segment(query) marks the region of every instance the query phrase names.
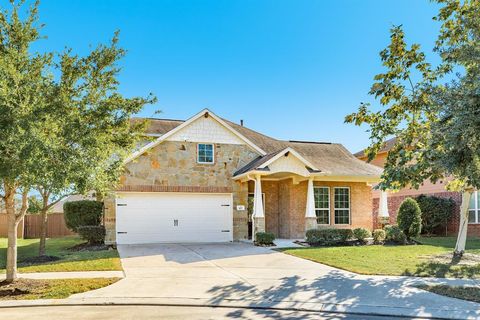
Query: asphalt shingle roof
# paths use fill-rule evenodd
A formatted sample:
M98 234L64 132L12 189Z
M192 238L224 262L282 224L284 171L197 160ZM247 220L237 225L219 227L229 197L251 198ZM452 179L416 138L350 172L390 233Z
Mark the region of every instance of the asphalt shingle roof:
M227 120L222 119L235 130L241 134L268 154L259 157L237 171L235 175L241 174L257 168L283 150L290 147L296 151L303 157L314 165L321 171L328 175L351 176L369 176L376 177L381 175L382 169L364 162L358 159L347 150L343 145L336 143L329 143L290 141L278 140ZM183 120L160 119L148 119L150 123L146 133L161 135L168 132L184 122Z

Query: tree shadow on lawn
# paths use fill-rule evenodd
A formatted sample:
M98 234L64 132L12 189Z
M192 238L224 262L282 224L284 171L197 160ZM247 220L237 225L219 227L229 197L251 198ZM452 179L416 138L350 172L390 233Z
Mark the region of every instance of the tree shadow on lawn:
M325 275L314 279L305 279L300 276L289 276L275 280L261 279L263 280L249 279L244 282L240 281L233 284L213 287L207 292L212 295L209 302L213 305L219 305L223 301L239 301L246 302L250 308L259 308L252 310L261 318L267 319L274 318L280 318L285 315L276 310L296 304L304 308L322 311L322 304L334 304L342 308L348 309L357 306L369 306L373 308L380 306L392 308L404 307L413 309L418 312L428 316L428 308L442 308L446 305L461 312L466 312L476 317L480 316L480 311L473 302L461 302L453 305L451 298L440 297L425 291L413 288L416 279L367 277L357 278L348 273L337 271L332 271ZM297 315L293 313L287 318L292 319L318 319L318 313ZM229 318L242 319L248 319L243 310L239 309L228 314ZM334 315L331 319L338 319L340 315Z
M64 246L55 245L55 248L49 248L49 239L47 239L47 246L46 251L47 255L51 255L56 257L59 259L52 261L41 261L41 259L34 261L37 256L38 258L38 250L39 244L38 242L34 242L27 245L19 246L18 251L17 265L19 268L26 267L30 267L60 264L70 262L92 261L105 259L118 258L118 253L114 250L90 251L71 251L69 247L74 247L70 242ZM6 264L6 254L7 248L0 248L0 273L5 272Z
M409 276L432 277L443 278L447 277L452 278L480 278L480 264L474 265L459 265L458 261L453 260L449 263L427 262L423 262L418 265L414 271L406 269L402 275Z

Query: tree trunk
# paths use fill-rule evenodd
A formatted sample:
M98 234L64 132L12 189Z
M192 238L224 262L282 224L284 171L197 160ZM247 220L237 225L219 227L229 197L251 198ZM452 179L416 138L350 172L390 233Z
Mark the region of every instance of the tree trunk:
M17 229L18 225L15 212L15 190L5 185L5 207L7 215L7 225L8 241L7 250L6 273L6 282L13 282L17 277Z
M17 214L15 206L15 196L17 188L5 183L4 184L4 188L5 194L4 198L7 215L8 242L7 249L6 276L6 282L13 282L17 277L17 230L19 222L23 219L28 207L28 189L24 189L22 192L22 205Z
M46 253L46 247L47 227L47 222L48 220L47 211L46 207L41 210L41 220L40 233L39 252L39 256L44 256Z
M39 256L44 256L46 253L46 245L47 229L48 217L47 213L49 208L48 204L49 194L45 192L42 196L43 204L42 202L41 219L40 239L39 246Z
M460 212L460 221L459 228L456 245L455 247L454 256L462 256L465 250L467 234L468 226L468 217L469 213L468 209L471 196L471 190L466 190L462 195L462 200Z

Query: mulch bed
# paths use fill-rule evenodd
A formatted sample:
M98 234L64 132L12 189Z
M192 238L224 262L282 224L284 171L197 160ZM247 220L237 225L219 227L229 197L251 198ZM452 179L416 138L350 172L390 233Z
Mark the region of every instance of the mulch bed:
M48 286L47 282L43 280L23 279L18 279L13 282L9 283L5 281L0 282L0 297L10 297L28 294L32 292L37 289Z
M414 240L412 240L404 244L400 244L392 241L386 241L383 243L378 244L374 243L372 239L368 239L366 243L356 240L349 240L345 242L340 243L328 244L310 244L304 241L295 241L293 242L297 244L306 247L326 247L349 246L367 246L374 245L395 246L416 245L420 245L422 244Z
M51 262L57 261L61 259L60 257L54 256L45 255L43 256L38 256L25 258L19 261L19 265L25 266L29 265L33 265Z
M78 252L85 251L95 251L112 250L113 248L112 246L104 245L105 244L92 245L88 243L82 243L69 248L70 251Z

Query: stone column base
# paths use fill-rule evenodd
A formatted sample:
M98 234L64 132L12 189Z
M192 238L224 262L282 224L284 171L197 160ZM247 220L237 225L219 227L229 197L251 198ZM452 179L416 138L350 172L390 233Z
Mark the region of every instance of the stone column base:
M317 224L317 218L315 217L305 217L305 231L312 229L317 229L318 225Z
M256 237L256 233L261 232L265 232L265 218L263 217L254 217L254 225L253 236L254 240L256 240L255 237Z

